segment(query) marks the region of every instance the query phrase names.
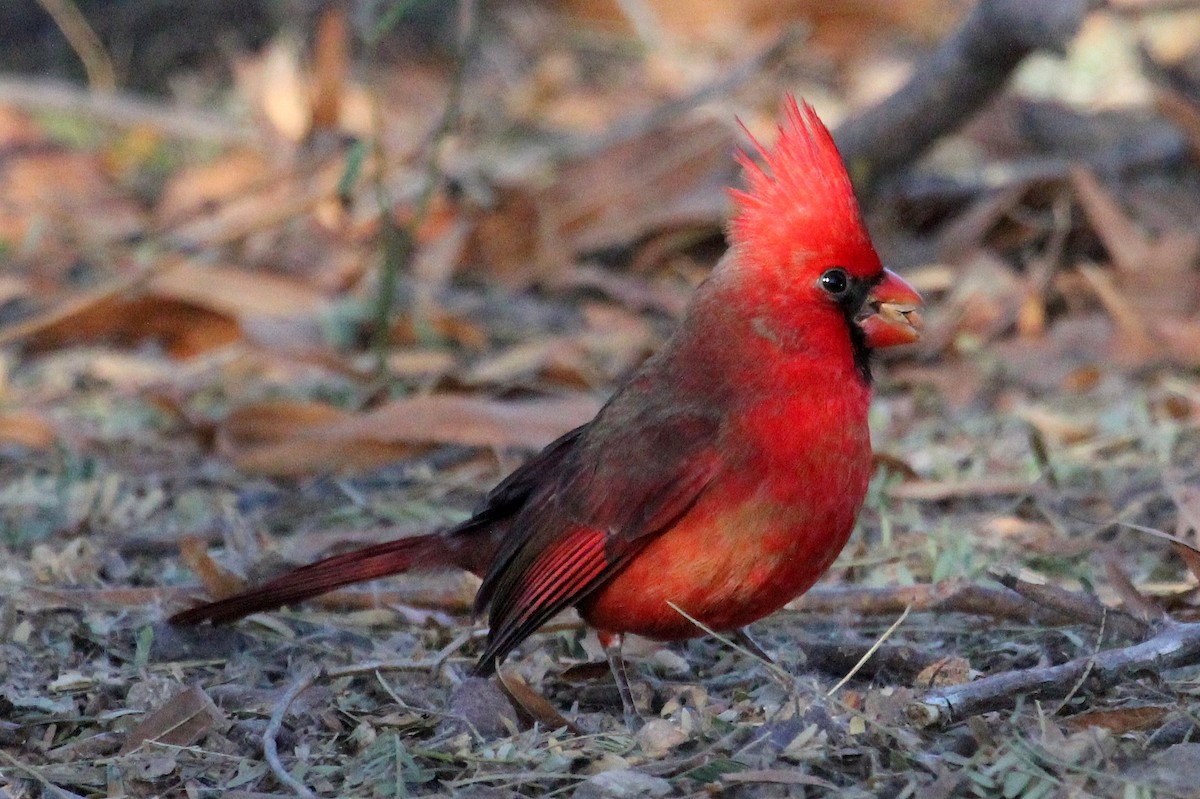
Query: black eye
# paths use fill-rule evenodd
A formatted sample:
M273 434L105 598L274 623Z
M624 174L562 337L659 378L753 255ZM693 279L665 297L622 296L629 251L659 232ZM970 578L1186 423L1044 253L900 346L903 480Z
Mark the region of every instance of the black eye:
M820 279L820 283L821 287L832 295L839 296L845 293L849 287L849 278L845 270L840 268L833 268L823 273Z

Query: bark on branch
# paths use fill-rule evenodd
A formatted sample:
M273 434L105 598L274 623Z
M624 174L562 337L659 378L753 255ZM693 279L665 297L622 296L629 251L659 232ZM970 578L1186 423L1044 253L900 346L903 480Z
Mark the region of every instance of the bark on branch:
M883 177L910 165L938 139L962 125L1007 83L1009 76L1025 57L1038 50L1062 52L1076 33L1095 0L980 0L957 30L917 68L908 83L884 101L843 123L834 135L861 196L869 195Z
M1139 672L1146 671L1158 674L1165 670L1200 663L1200 623L1170 623L1151 639L1131 646L1106 650L1056 666L1033 668L996 674L973 682L930 691L911 703L905 710L911 722L922 727L953 722L985 712L1013 707L1022 696L1032 699L1059 699L1069 696L1078 688L1094 691L1103 691L1132 678Z

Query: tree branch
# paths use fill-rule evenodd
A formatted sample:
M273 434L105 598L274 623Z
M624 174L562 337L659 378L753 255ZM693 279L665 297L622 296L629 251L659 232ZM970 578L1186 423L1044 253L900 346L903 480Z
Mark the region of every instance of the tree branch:
M938 139L961 126L1005 86L1010 75L1026 56L1040 49L1062 53L1096 0L980 0L957 30L917 68L908 83L885 100L843 123L833 135L861 195L869 195L882 178L910 165Z
M1020 698L1049 699L1066 697L1080 685L1091 691L1104 691L1142 671L1160 672L1200 662L1200 623L1176 624L1166 625L1156 636L1139 644L1107 650L1059 665L1004 672L969 683L933 690L908 705L906 712L911 722L922 727L953 722L985 712L1013 707Z

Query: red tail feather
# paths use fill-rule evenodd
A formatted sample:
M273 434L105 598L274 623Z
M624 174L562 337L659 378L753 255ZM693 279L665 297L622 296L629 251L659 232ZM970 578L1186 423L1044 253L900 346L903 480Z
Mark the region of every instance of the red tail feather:
M295 570L244 593L178 613L170 618L170 623L188 625L208 620L214 623L225 623L253 613L295 603L344 586L416 569L427 570L453 566L454 562L442 536L435 534L405 538L372 546L356 551L328 558Z

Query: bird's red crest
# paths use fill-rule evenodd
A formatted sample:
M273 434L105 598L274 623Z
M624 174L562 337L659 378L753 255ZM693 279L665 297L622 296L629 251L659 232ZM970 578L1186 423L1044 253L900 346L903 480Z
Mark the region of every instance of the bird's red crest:
M799 104L789 95L786 101L786 121L779 126L779 138L770 150L750 136L765 165L761 166L743 151L737 157L745 172L747 189L731 191L738 208L731 224L731 238L744 260L784 268L803 256L832 260L854 272L872 273L881 268L861 219L849 176L831 135L808 102Z

